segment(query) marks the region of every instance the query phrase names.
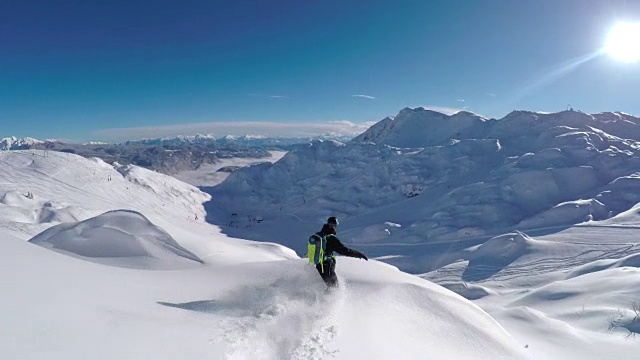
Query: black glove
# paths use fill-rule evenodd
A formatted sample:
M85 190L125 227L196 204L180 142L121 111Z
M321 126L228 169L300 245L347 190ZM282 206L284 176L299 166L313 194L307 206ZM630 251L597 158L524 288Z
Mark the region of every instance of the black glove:
M356 256L354 257L358 258L363 259L367 261L368 261L368 258L362 253L358 251L354 251Z

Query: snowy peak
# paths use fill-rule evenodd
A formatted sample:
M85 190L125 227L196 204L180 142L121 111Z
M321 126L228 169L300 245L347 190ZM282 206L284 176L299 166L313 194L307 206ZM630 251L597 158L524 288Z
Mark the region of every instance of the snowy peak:
M442 144L453 138L460 138L464 133L481 125L487 120L480 116L469 112L460 112L453 115L448 115L420 107L418 108L404 108L394 117L387 117L376 124L359 136L352 140L353 143L368 142L381 143L392 146L403 148L433 146Z
M578 111L568 110L555 113L543 113L524 111L515 111L510 113L501 120L497 120L492 123L492 128L503 130L510 127L512 132L515 125L517 130L523 127L531 129L539 133L544 132L554 127L565 126L580 129L585 129L588 127L594 127L602 130L610 134L618 136L622 138L636 138L640 133L637 127L640 123L640 119L628 114L607 112L595 114L588 114ZM633 131L629 135L628 131Z
M10 150L27 149L36 144L42 144L45 142L33 138L27 137L19 139L13 136L11 137L3 138L0 142L0 150Z
M450 116L423 108L405 108L400 111L397 116L385 118L372 126L364 133L352 140L353 143L370 142L384 144L396 147L424 147L442 145L447 143L452 139L505 138L520 142L524 140L534 140L542 135L547 135L554 132L554 128L562 127L585 131L595 128L623 139L638 139L640 135L640 119L631 115L618 112L607 112L590 115L579 111L570 110L553 113L546 113L518 110L512 112L501 119L487 119L473 113L462 111Z

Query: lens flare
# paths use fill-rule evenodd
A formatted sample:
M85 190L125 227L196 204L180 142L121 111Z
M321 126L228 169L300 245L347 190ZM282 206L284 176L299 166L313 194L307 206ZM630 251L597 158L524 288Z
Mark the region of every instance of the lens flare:
M625 62L634 62L640 60L640 23L618 23L610 32L606 40L605 50L611 57L617 60Z

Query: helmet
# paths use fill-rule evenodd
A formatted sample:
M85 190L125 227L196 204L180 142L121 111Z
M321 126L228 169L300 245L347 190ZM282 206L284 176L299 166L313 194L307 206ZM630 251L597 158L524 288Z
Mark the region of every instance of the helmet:
M335 227L340 224L339 223L337 217L333 216L332 216L328 218L327 223L328 224Z

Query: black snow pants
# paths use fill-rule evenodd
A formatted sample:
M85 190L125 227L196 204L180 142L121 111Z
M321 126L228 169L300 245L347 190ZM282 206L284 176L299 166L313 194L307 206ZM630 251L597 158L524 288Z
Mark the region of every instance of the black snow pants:
M336 261L329 261L322 264L317 264L316 267L322 278L329 287L338 287L338 279L335 271Z

